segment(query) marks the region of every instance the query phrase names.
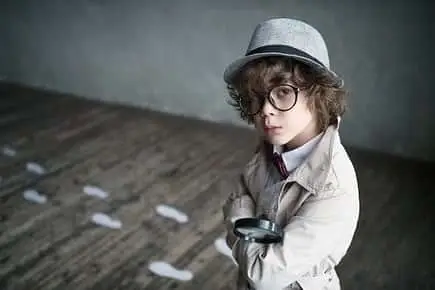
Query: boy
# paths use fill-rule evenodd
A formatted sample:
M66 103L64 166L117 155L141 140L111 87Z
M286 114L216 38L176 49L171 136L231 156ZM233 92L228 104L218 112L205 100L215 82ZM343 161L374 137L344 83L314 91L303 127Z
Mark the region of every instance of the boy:
M330 68L327 48L321 35L317 30L304 22L285 18L276 18L259 24L252 35L246 55L228 66L224 74L233 105L239 112L242 118L255 126L261 139L260 146L244 169L223 207L224 220L227 228L227 242L238 265L239 273L237 289L265 289L269 290L290 289L319 290L324 289L340 289L340 283L335 268L346 253L354 236L359 215L359 195L356 175L353 165L340 141L338 130L340 119L345 110L343 82ZM284 230L283 240L279 243L265 244L247 241L234 236L234 223L238 218L261 217L274 221Z

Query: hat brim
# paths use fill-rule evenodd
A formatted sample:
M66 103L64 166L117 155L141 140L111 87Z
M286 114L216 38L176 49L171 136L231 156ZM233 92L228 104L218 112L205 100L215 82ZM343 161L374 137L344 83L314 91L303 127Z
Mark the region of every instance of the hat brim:
M339 86L343 86L343 80L333 71L306 57L294 54L290 54L275 52L268 52L266 53L259 53L245 56L236 60L229 65L227 67L224 72L223 78L226 83L231 83L236 75L242 70L242 68L250 62L257 59L270 56L281 56L290 58L295 59L312 67L317 70L328 73L332 79L336 80L342 84Z

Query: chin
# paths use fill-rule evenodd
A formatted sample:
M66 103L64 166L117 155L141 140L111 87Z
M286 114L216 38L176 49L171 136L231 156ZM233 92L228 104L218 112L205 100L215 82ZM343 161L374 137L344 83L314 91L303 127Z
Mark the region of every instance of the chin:
M290 139L278 136L274 137L268 137L267 135L266 140L273 145L280 146L282 146L286 144L292 140Z

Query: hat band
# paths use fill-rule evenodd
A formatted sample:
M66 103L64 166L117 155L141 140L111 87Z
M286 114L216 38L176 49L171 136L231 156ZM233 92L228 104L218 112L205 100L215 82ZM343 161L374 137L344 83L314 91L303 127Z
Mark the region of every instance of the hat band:
M325 67L325 65L317 59L306 53L296 48L290 46L282 45L265 45L267 46L262 46L248 52L247 52L245 56L248 56L253 54L262 53L280 53L299 56L309 59L314 62L323 67Z

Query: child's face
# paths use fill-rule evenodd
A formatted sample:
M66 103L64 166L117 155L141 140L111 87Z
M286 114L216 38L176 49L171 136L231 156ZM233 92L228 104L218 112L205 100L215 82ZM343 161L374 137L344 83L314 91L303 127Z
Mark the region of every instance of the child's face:
M290 110L286 111L279 110L270 103L268 98L266 98L258 114L254 115L254 123L256 128L263 137L272 144L277 145L289 145L289 147L297 147L302 145L317 134L315 114L311 112L307 103L306 90L299 90L297 94L296 102ZM295 86L289 82L288 84Z

